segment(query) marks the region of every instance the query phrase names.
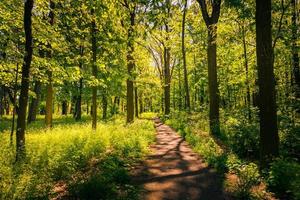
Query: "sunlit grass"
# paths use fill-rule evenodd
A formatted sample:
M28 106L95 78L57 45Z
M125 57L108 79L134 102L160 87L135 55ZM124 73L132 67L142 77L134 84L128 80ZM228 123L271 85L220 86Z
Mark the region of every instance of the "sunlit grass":
M87 168L91 160L97 160L98 165L96 165L99 177L104 182L111 179L100 176L112 176L101 172L104 167L106 162L113 163L119 163L111 173L114 173L140 158L142 158L148 151L148 146L154 139L154 133L152 121L138 120L132 124L126 126L123 119L118 119L105 123L99 123L96 131L92 131L91 124L86 122L77 124L68 123L68 119L62 119L65 123L57 124L50 130L40 128L39 121L30 127L26 134L26 157L22 163L15 164L15 147L10 145L9 138L9 129L1 133L0 144L1 148L0 157L0 199L17 199L44 198L50 195L55 195L52 190L56 182L61 181L69 182L74 185L78 184L75 180L79 181L73 175L79 171ZM109 186L114 187L119 183L113 183ZM73 193L78 193L83 192L74 190ZM113 195L109 193L105 195Z

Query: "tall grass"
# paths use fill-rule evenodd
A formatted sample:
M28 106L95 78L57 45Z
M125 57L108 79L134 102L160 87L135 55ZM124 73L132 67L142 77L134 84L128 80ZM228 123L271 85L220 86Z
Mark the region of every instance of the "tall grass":
M118 183L118 180L112 179L112 175L121 171L125 177L127 173L126 167L137 160L142 158L148 151L148 146L154 139L154 131L152 121L139 120L129 125L125 125L123 119L117 119L107 123L100 123L95 131L92 130L90 123L78 124L72 124L68 123L56 126L52 130L40 129L30 129L26 134L26 157L22 163L15 163L15 147L10 145L9 138L9 131L5 131L0 134L0 199L20 199L47 198L56 194L53 191L54 186L57 182L62 181L70 185L71 191L74 195L80 195L84 194L83 189L91 189L83 187L83 184L94 178L90 176L98 177L98 187L94 189L101 192L101 186L109 187L111 191L107 188L103 190L107 194L94 194L100 195L104 198L114 195L116 200L120 192L117 188L124 183ZM79 176L85 174L88 170L97 172L89 175ZM107 181L114 181L108 186ZM90 163L94 160L94 164Z

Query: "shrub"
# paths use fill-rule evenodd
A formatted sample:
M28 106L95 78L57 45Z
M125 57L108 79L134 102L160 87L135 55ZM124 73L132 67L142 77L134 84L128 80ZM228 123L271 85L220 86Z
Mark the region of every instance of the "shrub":
M250 164L240 166L240 167L236 169L236 174L238 177L235 194L237 198L242 199L249 199L251 198L251 194L250 190L253 186L257 185L260 181L260 177L259 170L256 164L252 163L248 163Z
M287 195L292 197L295 199L300 199L300 166L297 162L285 159L276 159L271 165L270 169L268 173L267 181L268 187L271 191L275 192L280 195Z

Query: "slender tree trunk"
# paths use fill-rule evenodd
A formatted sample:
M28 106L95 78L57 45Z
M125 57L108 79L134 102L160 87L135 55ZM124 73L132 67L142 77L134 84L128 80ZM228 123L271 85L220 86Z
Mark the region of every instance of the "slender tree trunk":
M246 82L247 92L246 97L248 112L248 119L251 120L251 100L250 91L249 78L248 63L247 50L246 41L246 37L245 28L243 24L242 29L243 46L244 56L244 63L246 75Z
M17 91L18 75L19 68L19 64L17 64L16 71L15 80L14 87L13 102L13 111L12 124L10 138L10 142L11 146L13 142L13 135L15 127L15 123L16 107L16 103Z
M179 100L178 105L179 111L183 110L182 109L182 93L181 78L181 70L179 66L178 73L178 87L179 91L178 102Z
M104 120L108 119L107 118L107 106L108 108L107 104L108 106L107 97L106 91L102 96L102 107L103 112L102 115L103 113L102 118Z
M97 79L97 67L96 63L97 59L97 48L96 29L96 24L95 19L93 19L92 24L91 30L92 40L92 73L95 79ZM92 128L95 130L97 126L97 86L93 86L92 91L92 111L91 109L92 115ZM94 9L92 9L92 14L94 17Z
M186 108L189 112L190 110L190 96L189 92L188 75L187 70L186 57L185 40L185 23L186 19L187 5L187 0L185 0L183 13L182 26L182 50L183 60L184 78L185 94Z
M138 104L139 103L138 100L138 90L136 86L135 88L135 92L134 90L135 94L134 93L135 97L135 117L138 118L139 117L139 113Z
M81 77L79 81L79 93L77 97L76 104L76 110L75 108L76 112L75 119L77 121L81 120L82 110L82 106L81 108L82 102L82 98L83 82L83 78ZM81 59L83 56L84 52L84 48L85 47L81 46L79 48ZM80 61L79 66L79 68L81 72L81 74L83 73L82 69L83 65L82 61Z
M268 167L268 165L273 157L278 155L278 149L279 143L277 123L276 105L275 84L273 61L272 35L271 32L271 0L256 0L256 50L257 60L258 74L259 96L260 120L260 163L262 168Z
M29 124L37 119L36 118L36 117L38 109L40 99L41 95L41 82L39 81L35 81L34 89L35 97L33 97L29 106L29 111L27 121L28 125Z
M32 58L33 51L32 44L32 20L31 18L32 16L33 0L27 0L26 2L25 0L24 11L24 18L25 40L25 47L24 62L22 68L21 93L20 91L19 106L17 123L16 142L16 159L17 161L21 159L25 154L25 139L26 117L26 113L28 100L29 80L30 69Z
M45 121L46 127L50 128L52 127L53 113L53 88L52 71L50 70L47 71L48 77L48 82L46 88L47 93L46 96L46 110ZM55 3L51 0L50 1L50 11L49 15L50 21L50 25L54 26L54 13ZM51 52L48 52L48 57L50 58L52 57ZM51 48L51 45L48 46Z
M46 112L45 117L45 121L46 127L50 128L52 127L52 123L53 115L52 116L53 110L53 93L52 76L52 72L48 71L48 81L49 81L46 87L46 106L45 110Z
M135 67L135 62L133 56L134 48L133 37L134 39L133 33L134 35L135 16L135 10L130 12L130 26L128 30L128 41L127 46L128 50L127 55L127 62L128 76L129 76L127 79L127 123L129 123L133 122L134 118L134 88L133 81L132 72Z
M293 77L295 85L294 84L295 96L299 106L300 96L300 78L299 61L299 57L297 44L298 38L298 34L297 15L297 2L296 0L292 0L292 57L293 73ZM298 105L297 108L297 112L300 112L300 109Z
M143 108L144 110L143 105L143 95L144 94L140 93L139 102L139 113L142 114L143 112Z
M164 113L165 115L169 115L170 113L170 78L170 49L167 47L165 47L164 50L164 104L165 108L164 109ZM168 27L167 25L166 27Z

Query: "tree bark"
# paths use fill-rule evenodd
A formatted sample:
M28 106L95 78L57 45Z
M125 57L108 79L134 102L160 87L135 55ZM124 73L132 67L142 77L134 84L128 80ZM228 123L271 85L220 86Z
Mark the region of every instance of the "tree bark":
M130 11L130 26L128 30L128 39L127 46L128 50L127 55L127 62L128 76L129 76L127 79L127 123L129 123L133 122L134 118L134 88L133 81L132 72L135 66L135 62L133 56L134 48L134 44L133 42L134 38L133 33L134 35L135 16L135 9L132 11Z
M51 70L47 70L48 78L48 82L46 88L46 111L45 120L45 124L47 128L51 128L52 127L53 113L53 87L52 72ZM50 1L50 10L49 15L50 25L54 26L54 15L55 3L51 0ZM51 53L51 49L48 53L48 57L50 58L52 57ZM51 48L51 45L49 45L49 48Z
M246 34L244 24L242 26L243 49L244 59L244 63L246 75L246 84L247 92L246 97L248 112L248 119L251 120L251 99L250 92L249 77L248 62L247 51L246 38Z
M263 1L259 0L256 0L256 48L257 62L258 74L259 96L260 122L260 163L262 168L268 167L268 165L273 157L278 155L278 150L279 142L277 122L276 106L275 83L273 60L272 36L271 29L271 0L267 0Z
M102 97L102 113L103 111L102 115L102 119L105 120L107 119L107 106L108 108L107 94L103 94Z
M62 105L62 115L67 115L68 113L68 104L66 100L63 100Z
M24 19L25 41L25 47L24 62L22 68L22 72L21 89L19 101L19 107L17 123L16 142L16 159L17 161L21 159L25 154L25 140L26 118L26 113L28 100L29 80L30 69L32 58L33 51L32 44L32 16L33 0L27 0L26 2L25 0L24 11Z
M292 57L293 73L293 77L295 85L294 84L295 96L298 103L299 105L300 97L300 78L299 61L299 57L297 44L298 36L297 14L297 2L296 0L292 0ZM300 113L300 109L298 105L296 111Z
M184 77L185 95L185 100L186 110L189 111L190 111L190 96L189 92L188 75L187 71L186 56L185 39L185 24L186 20L187 4L187 0L185 0L184 5L183 13L182 24L182 49L183 61Z
M170 49L168 47L164 47L164 104L165 108L164 109L164 113L165 115L169 115L170 113L170 79ZM166 29L168 29L168 25L166 25Z
M220 6L221 2L220 0L216 0L212 2L212 9L211 16L209 16L207 7L206 0L197 0L201 7L202 15L208 30L208 44L207 48L208 66L208 74L209 96L209 116L210 132L213 134L217 134L220 132L219 113L219 91L218 87L217 68L217 60L216 58L217 54L216 49L217 29L217 25L220 14Z
M97 48L96 29L96 24L95 19L93 19L91 27L92 43L92 73L95 79L97 79L97 67L96 63L97 59ZM97 86L93 86L92 91L92 107L91 111L92 113L92 127L95 131L96 130L97 124ZM93 17L94 15L94 9L92 9L91 13Z
M138 99L138 90L136 86L135 88L135 92L134 90L135 94L134 92L135 98L135 117L138 118L139 117L139 113L138 104L139 104Z
M35 97L33 97L29 106L29 111L27 121L28 125L29 124L37 119L36 118L37 113L40 100L41 94L41 82L39 81L35 81L34 91L35 95Z

